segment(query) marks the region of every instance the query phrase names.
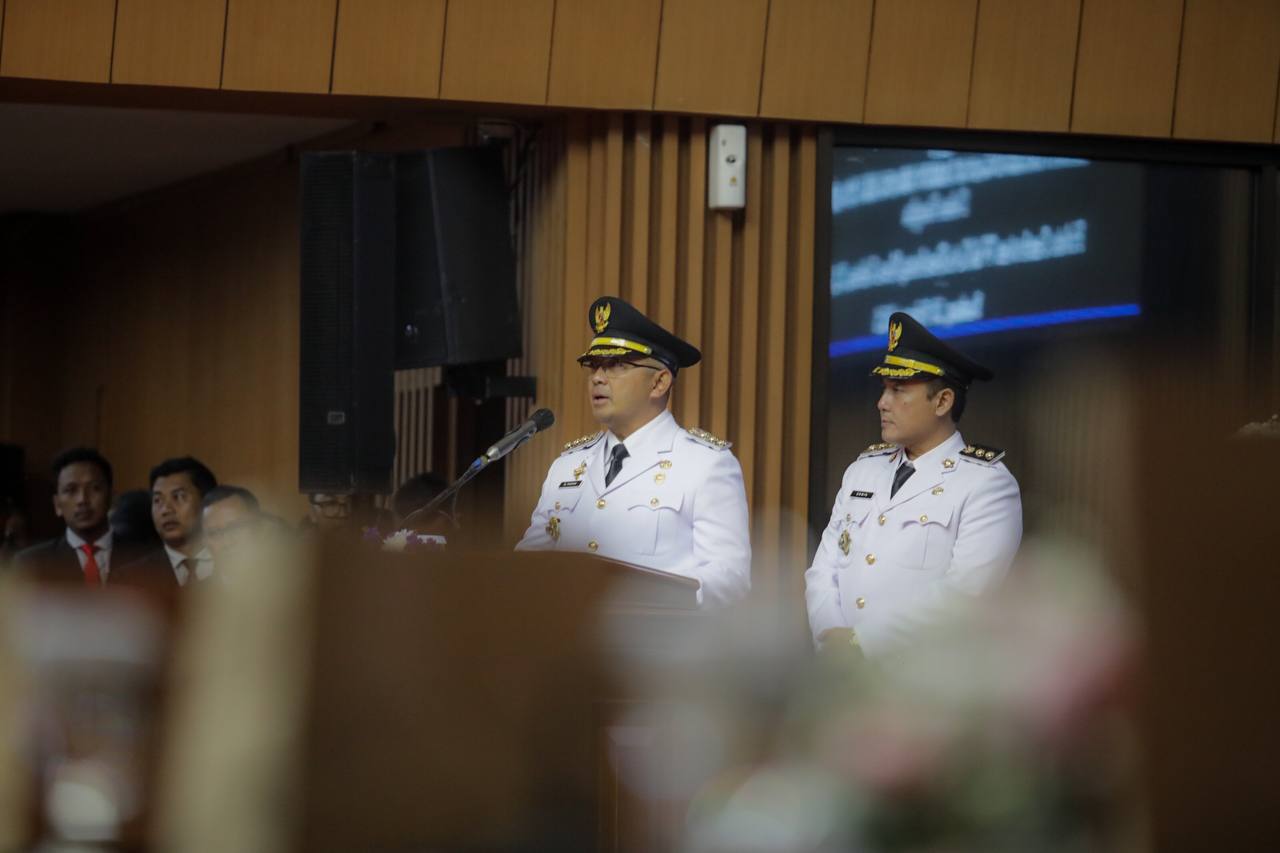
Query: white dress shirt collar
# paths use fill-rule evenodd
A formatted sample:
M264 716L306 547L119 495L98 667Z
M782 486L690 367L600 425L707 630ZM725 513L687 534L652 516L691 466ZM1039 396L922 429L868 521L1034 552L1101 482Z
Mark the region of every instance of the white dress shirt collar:
M100 576L104 582L110 567L110 559L113 543L113 534L109 528L106 533L94 541L94 557L99 569ZM87 561L87 554L82 550L87 541L76 533L68 526L65 533L68 544L75 551L82 571Z
M957 452L959 448L963 447L964 443L960 433L956 431L941 443L927 452L918 456L913 460L908 460L905 450L900 454L898 464L895 469L905 462L910 462L916 470L928 469L932 467L941 468L942 457L952 455Z
M614 445L620 442L626 446L629 456L637 456L647 449L648 444L658 441L665 431L664 427L675 422L670 410L664 409L661 413L632 433L624 440L620 440L610 431L606 431L606 437L604 451L607 460Z
M185 586L190 579L188 567L183 565L183 561L189 559L186 555L165 544L164 549L180 586ZM200 550L193 558L196 562L196 580L206 580L213 572L214 568L212 556L207 547Z

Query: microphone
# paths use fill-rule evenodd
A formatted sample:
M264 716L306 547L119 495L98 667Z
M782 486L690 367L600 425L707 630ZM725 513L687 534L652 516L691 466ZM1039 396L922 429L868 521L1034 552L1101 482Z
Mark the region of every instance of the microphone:
M506 456L535 434L553 425L555 421L553 413L549 409L543 408L534 412L529 419L506 435L489 448L477 462L482 462L486 465Z
M554 424L554 414L549 410L544 408L536 411L528 420L499 440L469 466L455 482L424 506L410 513L401 523L407 524L416 518L428 515L447 500L455 496L459 490L489 464L509 454L536 433Z

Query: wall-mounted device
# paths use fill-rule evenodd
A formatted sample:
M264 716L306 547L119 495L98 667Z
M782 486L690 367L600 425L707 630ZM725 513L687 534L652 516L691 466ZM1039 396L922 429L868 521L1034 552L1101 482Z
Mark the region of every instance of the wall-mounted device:
M712 128L708 140L708 208L713 209L741 209L745 207L746 156L746 129L744 125L719 124Z

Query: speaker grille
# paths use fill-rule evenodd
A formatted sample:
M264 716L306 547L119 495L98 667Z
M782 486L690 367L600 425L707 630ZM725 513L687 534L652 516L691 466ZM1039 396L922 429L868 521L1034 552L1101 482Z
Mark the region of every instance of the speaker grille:
M389 491L394 448L392 417L393 397L393 368L390 330L394 321L394 168L389 156L341 152L303 154L301 172L301 258L299 489L303 492L348 493L355 491Z

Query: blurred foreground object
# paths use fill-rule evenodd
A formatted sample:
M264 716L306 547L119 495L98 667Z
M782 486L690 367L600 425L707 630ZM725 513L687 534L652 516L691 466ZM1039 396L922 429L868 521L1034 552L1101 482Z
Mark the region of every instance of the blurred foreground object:
M1131 841L1138 828L1135 739L1127 714L1138 646L1135 624L1123 600L1106 578L1096 555L1069 545L1029 542L1005 587L944 619L880 666L851 651L813 658L785 653L786 626L771 626L766 614L721 625L686 658L686 674L663 716L647 715L651 748L621 773L624 783L655 798L684 796L691 803L679 850L699 851L1113 850ZM666 754L664 767L648 759ZM632 660L630 672L645 671Z
M1273 414L1266 422L1252 422L1245 425L1236 432L1236 438L1259 438L1280 439L1280 414Z
M1280 752L1280 671L1276 656L1276 603L1280 598L1280 562L1276 546L1280 473L1280 441L1272 440L1275 418L1244 434L1238 426L1253 417L1267 390L1249 386L1243 377L1208 370L1189 359L1170 359L1168 372L1143 383L1137 397L1141 445L1136 456L1141 493L1136 504L1135 533L1142 547L1141 609L1144 615L1146 658L1141 722L1145 781L1150 802L1153 850L1274 850L1280 837L1280 809L1276 808L1275 764Z
M18 834L28 845L37 842L54 850L72 844L108 845L115 849L141 849L150 800L166 625L162 615L139 596L128 593L21 583L4 589L4 641L13 653L12 663L20 670L20 691L10 694L16 714L8 730L21 744L21 775L25 778L27 819Z
M627 829L614 826L616 787L602 750L604 731L626 697L604 670L605 622L648 624L662 637L697 614L694 581L578 555L408 551L397 554L323 530L304 551L270 553L194 603L181 650L163 779L158 844L163 851L297 851L402 850L552 851L616 849L603 840Z

